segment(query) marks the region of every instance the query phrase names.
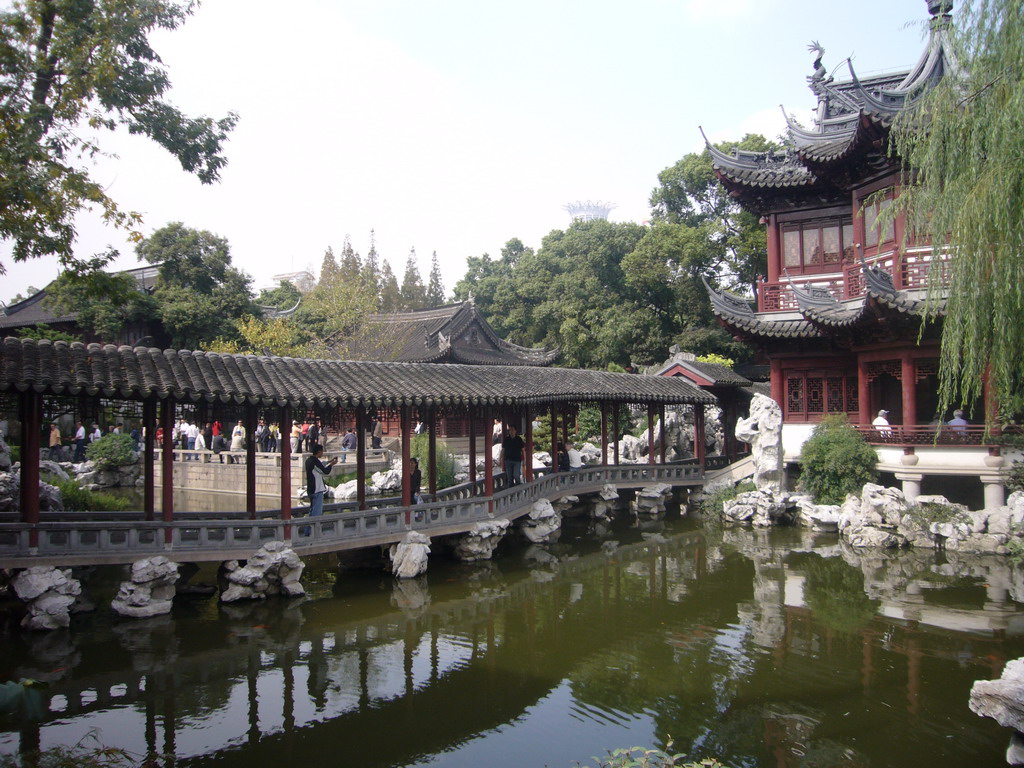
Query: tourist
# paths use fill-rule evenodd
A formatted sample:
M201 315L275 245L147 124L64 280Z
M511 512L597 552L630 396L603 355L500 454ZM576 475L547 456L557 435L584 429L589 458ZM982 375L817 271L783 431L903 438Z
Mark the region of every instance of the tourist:
M953 432L964 434L967 432L968 421L964 419L964 414L963 410L957 409L953 411L953 418L947 422L947 426L951 427Z
M383 429L382 422L375 416L372 421L371 427L372 449L380 449L382 446L382 441Z
M583 467L583 463L582 456L579 450L577 450L572 442L566 443L566 450L569 462L569 469L573 472L579 472Z
M882 409L878 413L877 417L873 420L872 424L881 437L888 438L893 434L888 420L889 412L888 410Z
M223 434L219 433L213 436L211 448L216 456L218 456L220 463L224 464L224 458L221 454L227 447L227 442ZM232 463L232 459L229 454L229 463Z
M300 427L300 446L299 450L308 450L308 445L307 438L310 425L308 419L302 423Z
M203 451L207 450L207 445L205 436L203 431L199 430L197 433L193 446L196 451ZM199 454L193 454L193 457L197 460L201 460Z
M323 515L323 506L326 489L324 478L331 473L331 469L338 461L336 457L331 459L326 465L320 460L324 449L321 445L317 444L312 447L311 455L305 460L305 466L307 485L307 491L310 500L309 517ZM308 534L309 528L304 529Z
M273 453L277 453L280 437L280 428L278 422L273 422L268 429L267 451Z
M90 437L90 442L95 442L99 440L103 437L102 431L97 423L92 423L92 431Z
M254 433L254 438L257 450L264 452L267 452L267 441L269 433L264 419L260 419Z
M422 479L422 474L419 465L419 460L412 456L410 459L411 468L410 477L410 486L412 503L416 505L422 504L423 500L420 492ZM416 518L421 520L421 517Z
M293 423L291 433L291 439L290 443L291 451L294 454L299 452L300 448L300 443L302 436L301 425L297 423Z
M74 438L75 447L74 458L74 462L81 462L85 460L86 431L82 421L76 421L76 430Z
M206 422L202 431L203 438L207 449L212 449L214 435L212 425L208 422Z
M52 422L49 435L49 455L51 461L60 461L62 445L62 437L58 426L56 422Z
M133 442L133 449L138 452L143 439L143 435L139 425L135 425L130 432L130 436Z
M523 451L525 444L522 438L517 433L516 425L509 424L507 428L507 435L502 443L501 455L509 485L519 485L522 481L522 473Z
M320 430L318 420L314 419L310 425L306 435L307 450L311 452L313 451L314 446L320 443Z
M245 442L246 432L242 420L238 420L232 431L230 447L230 451L234 454L234 452L240 452L245 450ZM229 463L233 463L239 459L233 455L229 455Z
M570 469L570 463L566 448L562 442L558 442L557 445L555 466L559 472L568 472Z
M346 464L347 456L347 451L356 450L358 443L356 435L354 433L353 429L349 428L342 440L341 445L342 451L341 462Z
M494 423L492 427L492 444L497 444L502 441L503 429L503 425L500 419L494 419Z

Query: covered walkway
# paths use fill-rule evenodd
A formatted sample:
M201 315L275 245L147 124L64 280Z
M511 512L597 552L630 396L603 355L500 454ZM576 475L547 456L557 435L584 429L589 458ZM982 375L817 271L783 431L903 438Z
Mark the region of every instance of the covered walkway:
M402 529L416 528L408 472L413 426L422 421L429 436L428 482L430 494L437 494L436 439L438 422L448 414L466 419L470 428L469 496L476 515L493 516L497 513L493 463L486 459L483 481L477 479L477 438L483 436L489 452L492 424L519 427L525 440L524 473L527 486L502 492L511 497L551 483L532 484L533 419L550 413L552 443L538 448L554 452L555 443L570 438L570 420L581 405L595 404L601 415L602 468L619 466L620 404L647 406L648 443L655 446L654 424L668 406L688 405L694 408L696 472L702 471L704 458L703 405L715 403L714 397L680 379L547 367L509 367L359 362L239 355L6 338L0 348L0 410L17 413L21 450L20 523L3 533L7 558L41 556L41 534L49 524L40 518L39 461L44 429L52 413L62 410L85 422L105 413L131 414L144 428L143 522L157 522L154 474L157 427L162 427L162 475L173 477L172 427L180 415L227 424L242 421L250 437L260 419L279 422L282 435L289 434L294 420L314 418L333 425L343 417L356 423L357 514L366 512L365 464L367 428L372 418L395 414L400 425L403 480L401 503L389 512ZM263 537L293 540L290 444L285 439L281 455L280 513L276 520L256 521L256 441L247 440L246 509L253 530L268 527ZM163 483L154 546L173 550L196 525L176 520L173 483ZM135 525L128 534L136 552L141 551L143 526ZM665 464L664 440L659 451L649 451L649 465ZM317 538L323 539L331 515L317 522ZM222 521L220 531L225 537L236 522ZM345 520L338 519L338 533L347 531Z

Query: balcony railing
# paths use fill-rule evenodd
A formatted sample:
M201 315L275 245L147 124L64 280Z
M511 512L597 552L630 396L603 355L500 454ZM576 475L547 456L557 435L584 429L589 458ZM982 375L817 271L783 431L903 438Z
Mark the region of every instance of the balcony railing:
M825 289L838 301L864 296L865 289L862 264L854 263L843 267L840 273L791 275L789 279L775 282L762 281L758 286L758 312L796 311L798 307L792 288L793 284L802 289ZM870 265L878 266L893 276L893 283L897 290L928 288L931 271L937 263L941 270L939 278L943 283L948 280L948 253L936 259L930 251L911 251L898 256L890 252L867 260Z
M950 447L955 446L997 446L1002 444L1001 433L992 431L987 434L984 425L970 425L957 427L945 425L894 425L888 426L854 425L855 429L872 445L926 446Z

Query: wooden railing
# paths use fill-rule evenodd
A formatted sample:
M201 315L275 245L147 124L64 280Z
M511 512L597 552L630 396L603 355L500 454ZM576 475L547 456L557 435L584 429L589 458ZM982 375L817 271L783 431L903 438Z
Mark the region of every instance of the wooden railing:
M875 445L928 446L995 446L1001 444L997 433L986 434L985 427L978 425L957 426L941 425L894 425L888 426L856 425L853 427L863 435L868 442Z
M297 553L335 551L398 541L409 531L449 534L468 531L476 521L498 518L514 519L527 513L535 500L598 491L605 483L623 487L639 487L658 482L674 485L699 485L704 473L698 464L671 463L606 466L571 472L548 473L528 483L496 490L492 497L474 495L464 486L448 489L430 503L405 507L391 499L376 499L368 509L357 510L352 503L332 504L323 516L283 520L278 509L261 512L259 520L241 519L237 514L216 513L216 517L180 514L173 522L140 520L136 512L131 519L108 513L104 519L74 519L44 520L36 526L18 522L0 523L0 562L13 567L44 561L71 565L130 562L144 556L162 554L184 561L220 560L246 556L261 545L274 540L290 540ZM38 550L29 549L32 529L38 531Z

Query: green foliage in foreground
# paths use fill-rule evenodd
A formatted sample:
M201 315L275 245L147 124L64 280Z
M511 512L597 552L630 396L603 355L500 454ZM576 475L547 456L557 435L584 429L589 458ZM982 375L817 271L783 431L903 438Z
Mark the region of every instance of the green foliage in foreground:
M932 523L943 523L966 524L970 523L970 517L959 509L951 505L932 502L927 502L919 504L915 504L908 510L907 514L921 530L927 531Z
M800 483L801 488L812 495L818 504L841 504L849 493L859 493L865 484L876 480L877 453L849 423L843 415L825 417L802 448L802 473Z
M1006 490L1008 494L1018 491L1024 490L1024 462L1019 461L1015 461L1011 466L1006 478Z
M32 753L23 756L9 755L0 756L0 768L26 768L30 765L34 768L134 768L152 764L120 749L104 747L96 747L86 748L80 743L73 746L56 746L37 753Z
M449 451L443 441L438 441L435 452L437 467L437 489L445 489L455 485L455 455ZM410 453L412 457L418 458L422 476L422 489L426 490L429 485L429 437L427 433L412 436Z
M54 476L46 476L43 481L60 489L65 510L76 511L126 511L132 509L132 504L127 498L107 493L87 490L78 485L77 481L73 479L64 480Z
M99 469L109 469L127 465L134 463L133 449L135 444L130 435L124 434L109 434L86 446L86 456L88 460L95 462Z
M603 758L593 757L596 768L726 768L719 762L711 758L707 758L697 761L683 762L685 756L660 750L641 747L632 747L612 750ZM670 741L666 746L671 751L672 744ZM581 764L577 763L577 768L582 768Z

